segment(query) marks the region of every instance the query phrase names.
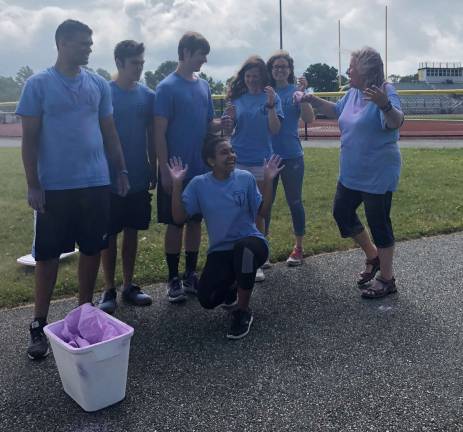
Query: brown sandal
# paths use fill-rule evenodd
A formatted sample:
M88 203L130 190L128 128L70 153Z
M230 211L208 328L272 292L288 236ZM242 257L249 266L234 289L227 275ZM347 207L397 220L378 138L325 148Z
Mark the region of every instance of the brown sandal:
M373 285L366 287L362 288L362 294L361 292L362 297L370 299L375 299L384 297L397 291L397 288L395 282L395 278L388 280L383 279L381 276L377 276Z
M366 259L365 262L366 265L371 265L372 267L371 271L370 272L364 271L360 273L360 279L357 280L357 283L360 289L367 283L371 281L375 276L376 274L380 269L380 261L378 256L372 259Z

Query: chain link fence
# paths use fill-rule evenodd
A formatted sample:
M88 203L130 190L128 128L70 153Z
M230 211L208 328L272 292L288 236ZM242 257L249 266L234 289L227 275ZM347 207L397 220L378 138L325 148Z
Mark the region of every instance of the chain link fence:
M406 116L406 121L401 130L402 136L443 136L463 136L463 89L453 89L449 90L398 90L403 110ZM310 137L338 137L340 133L336 121L324 118L318 112L316 121L309 125L300 122L300 134L303 139ZM0 102L0 137L4 128L18 128L20 120L14 113L18 102ZM226 105L226 100L224 95L213 95L213 101L216 115L221 117ZM344 92L319 92L314 94L334 103L345 94Z

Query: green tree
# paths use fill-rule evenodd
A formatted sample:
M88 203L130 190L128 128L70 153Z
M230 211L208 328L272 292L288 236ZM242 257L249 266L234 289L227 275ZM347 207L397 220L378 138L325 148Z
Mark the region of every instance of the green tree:
M400 76L395 74L392 74L388 76L388 80L392 83L399 83L401 78Z
M219 80L220 81L215 81L214 79L203 72L199 72L199 77L207 81L210 87L211 91L212 94L217 95L221 95L223 94L225 90L225 86L223 82Z
M304 73L310 87L314 88L315 91L338 91L338 70L324 63L316 63L309 66ZM341 80L342 82L342 75Z
M6 77L0 76L0 102L13 102L18 100L20 95L21 89L16 81L11 77Z
M150 71L145 71L144 77L146 85L152 89L155 89L158 84L161 81L171 73L175 71L177 67L178 63L174 61L169 60L162 63L158 67L154 72Z
M33 70L28 66L22 66L17 73L15 79L14 79L21 90L28 78L34 74Z
M102 77L107 81L109 81L111 80L111 76L109 72L106 70L102 68L98 68L96 71L96 73Z

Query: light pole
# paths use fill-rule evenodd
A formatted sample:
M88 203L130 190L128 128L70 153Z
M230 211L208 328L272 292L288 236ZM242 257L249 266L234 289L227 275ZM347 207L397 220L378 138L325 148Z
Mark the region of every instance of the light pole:
M279 0L279 10L280 28L280 48L282 51L283 47L283 43L282 26L282 0Z
M388 67L388 9L386 4L385 9L385 78L387 81Z

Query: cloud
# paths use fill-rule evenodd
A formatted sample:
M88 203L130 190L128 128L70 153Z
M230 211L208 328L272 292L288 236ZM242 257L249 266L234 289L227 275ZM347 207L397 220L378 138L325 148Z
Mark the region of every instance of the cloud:
M54 46L54 32L58 24L66 18L78 19L90 25L94 31L94 48L89 65L114 71L112 52L117 41L129 38L144 41L146 48L146 67L153 70L163 61L176 58L178 39L187 30L195 30L204 34L211 43L211 54L204 70L218 79L227 79L249 55L257 53L266 59L279 45L279 25L278 2L267 0L146 0L82 0L75 2L32 0L0 1L0 39L6 42L0 45L1 66L0 75L14 75L21 65L29 65L36 71L54 63L56 52ZM384 54L384 0L312 0L304 2L297 0L284 0L283 5L283 43L295 59L296 69L300 74L310 63L323 62L338 67L338 19L341 19L342 49L342 71L347 68L351 51L365 45L372 46ZM414 74L420 61L430 60L455 61L463 58L463 25L460 18L463 14L463 3L450 0L389 0L388 73Z

